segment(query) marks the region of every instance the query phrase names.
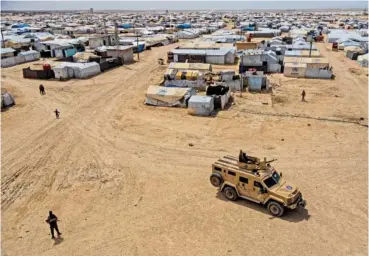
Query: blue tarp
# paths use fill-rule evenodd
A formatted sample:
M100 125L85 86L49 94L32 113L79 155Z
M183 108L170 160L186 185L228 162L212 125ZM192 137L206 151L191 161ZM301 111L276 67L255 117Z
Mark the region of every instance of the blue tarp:
M71 49L66 49L64 50L65 56L66 57L72 56L76 54L76 52L77 52L75 48Z
M23 24L15 24L10 27L12 28L19 28L30 27L30 25L25 23Z
M119 25L119 28L126 28L124 29L132 28L132 24L126 23L124 24Z
M185 23L183 24L177 24L177 26L175 27L182 29L191 28L191 24Z
M144 51L145 47L145 44L143 44L139 43L138 46L138 52L140 52Z
M242 31L253 31L256 29L253 27L244 27L243 26Z

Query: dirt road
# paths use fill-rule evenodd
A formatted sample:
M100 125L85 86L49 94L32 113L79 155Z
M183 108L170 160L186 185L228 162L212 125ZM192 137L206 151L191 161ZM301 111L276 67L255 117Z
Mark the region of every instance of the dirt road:
M279 75L274 76L282 82L275 92L274 100L268 95L244 94L242 98L236 95L236 103L230 110L219 113L216 118L204 118L189 116L186 109L153 108L144 105L144 93L149 85L159 82L165 69L157 64L157 60L176 45L169 45L140 53L141 60L134 64L118 68L87 80L72 80L67 82L45 81L46 96L38 95L39 81L21 79L21 68L28 64L2 70L2 84L16 96L17 105L2 114L2 246L4 255L82 255L367 255L367 179L367 128L356 124L254 114L259 113L303 114L320 117L350 118L354 120L367 116L367 76L354 74L347 70L348 59L343 63L339 54L322 50L332 61L334 69L338 73L335 81L287 79ZM279 158L275 165L288 181L298 184L308 203L307 209L288 213L282 218L272 218L263 207L246 201L228 202L210 185L209 178L211 163L223 154L237 154L241 148L254 155ZM62 220L59 224L64 239L52 241L45 220L50 209ZM299 96L303 87L307 92L307 103L302 103ZM53 111L57 107L62 117L56 121Z

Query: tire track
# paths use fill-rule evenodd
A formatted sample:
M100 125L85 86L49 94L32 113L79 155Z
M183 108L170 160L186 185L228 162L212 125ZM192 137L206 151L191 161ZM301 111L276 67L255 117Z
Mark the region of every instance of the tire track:
M316 117L300 114L289 114L264 112L253 111L249 110L235 110L235 111L249 114L258 115L268 116L279 117L295 118L308 119L314 120L331 122L344 123L353 124L365 127L368 127L368 125L360 123L359 121L354 121L343 119L337 119L326 117Z

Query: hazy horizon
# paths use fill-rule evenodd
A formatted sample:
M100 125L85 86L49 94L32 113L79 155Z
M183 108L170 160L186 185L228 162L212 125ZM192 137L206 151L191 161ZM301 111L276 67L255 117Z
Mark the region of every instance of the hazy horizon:
M171 10L175 11L184 10L242 10L289 10L294 9L299 10L314 9L312 10L323 9L363 9L367 6L367 1L280 1L249 1L244 2L230 1L215 2L201 1L197 2L193 1L135 1L120 2L114 1L1 1L1 7L2 11L70 11L74 10L76 11L89 10L90 8L94 8L94 10L136 10L140 11L163 10Z

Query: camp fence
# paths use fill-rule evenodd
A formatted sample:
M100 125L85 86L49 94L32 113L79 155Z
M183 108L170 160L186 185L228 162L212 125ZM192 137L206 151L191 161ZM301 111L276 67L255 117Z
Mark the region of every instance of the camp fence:
M121 58L113 58L115 59L111 59L106 61L99 64L100 66L101 72L103 72L110 69L118 66L122 66L123 65L122 60Z
M23 69L23 76L24 78L41 79L48 79L55 78L55 75L53 70L31 70L30 67Z

